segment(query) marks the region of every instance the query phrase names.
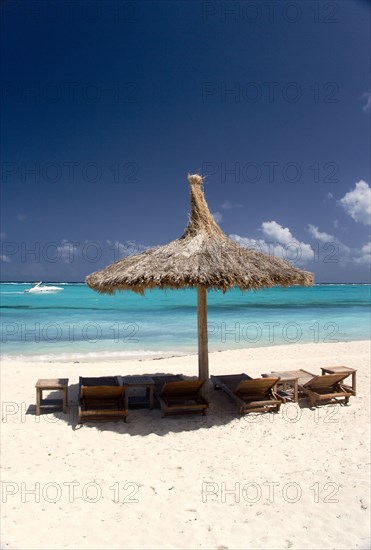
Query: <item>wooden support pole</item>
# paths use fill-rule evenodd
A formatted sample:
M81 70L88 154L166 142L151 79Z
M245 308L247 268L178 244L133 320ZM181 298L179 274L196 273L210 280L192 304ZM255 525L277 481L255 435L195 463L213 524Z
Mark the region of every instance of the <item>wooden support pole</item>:
M208 344L207 321L207 307L206 288L199 285L198 290L198 337L199 375L199 379L206 379L207 383L204 385L207 386L209 377L208 352Z

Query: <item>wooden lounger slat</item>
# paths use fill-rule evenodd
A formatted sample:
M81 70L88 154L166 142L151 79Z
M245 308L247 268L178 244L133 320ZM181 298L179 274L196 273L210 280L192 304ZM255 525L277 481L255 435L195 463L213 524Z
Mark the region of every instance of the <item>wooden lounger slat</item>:
M178 410L182 410L187 411L193 409L199 411L199 403L194 404L190 403L184 404L180 403L175 405L170 405L164 401L164 408L169 411L170 411L174 408L176 408Z
M165 381L160 390L159 384L155 382L155 394L161 408L163 416L171 415L200 413L205 414L209 404L201 394L201 390L206 381L204 380L185 380L181 378L175 380L171 378L169 382Z
M79 399L78 422L81 423L89 421L107 420L122 420L126 421L127 413L128 415L126 394L127 386L120 386L116 377L104 377L94 378L80 377L79 383L80 389Z
M349 397L353 395L351 392L338 392L324 393L312 392L312 394L316 396L320 399L329 399L339 397L349 396Z
M89 399L94 400L102 398L105 399L118 398L122 395L123 391L128 386L120 386L116 387L106 386L83 386L83 393L85 400Z
M80 377L79 379L79 383L80 387L83 386L118 386L120 385L118 381L117 377L109 376L110 377L107 376L103 377Z
M306 387L310 387L311 389L320 388L328 388L334 386L339 383L347 377L349 373L339 373L337 374L332 374L320 375L316 376L307 382L302 386Z
M256 392L257 395L265 395L270 389L274 387L279 380L280 379L276 377L272 378L265 378L249 380L245 380L241 381L236 391L240 394L245 394L252 395Z
M325 402L342 399L345 404L349 403L349 398L354 395L354 391L341 385L341 382L350 374L346 373L338 373L334 374L326 374L315 376L310 380L305 382L302 386L299 382L299 390L305 394L308 398L311 406L315 406L323 402Z
M242 373L239 375L232 375L212 376L211 378L215 387L221 389L231 397L237 404L237 413L242 414L250 412L259 412L278 411L283 402L282 398L274 393L273 388L280 378L265 378L253 379Z
M155 386L155 391L160 392L165 383L176 381L181 381L185 378L181 375L152 375L152 378L154 382Z
M90 419L94 420L100 418L105 419L108 421L122 420L126 421L126 419L128 412L126 409L121 410L113 409L102 409L86 410L79 408L79 415L78 422L82 424L85 420L87 421Z
M196 380L189 380L185 381L171 382L166 383L166 394L168 397L173 396L186 396L192 394L197 394L204 384L204 381Z

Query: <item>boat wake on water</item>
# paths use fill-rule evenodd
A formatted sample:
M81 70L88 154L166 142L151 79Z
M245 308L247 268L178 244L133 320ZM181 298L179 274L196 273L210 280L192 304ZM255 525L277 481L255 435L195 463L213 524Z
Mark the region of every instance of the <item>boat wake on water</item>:
M35 283L33 287L31 289L27 289L23 292L25 293L34 294L55 293L60 292L64 290L62 287L42 285L42 281Z

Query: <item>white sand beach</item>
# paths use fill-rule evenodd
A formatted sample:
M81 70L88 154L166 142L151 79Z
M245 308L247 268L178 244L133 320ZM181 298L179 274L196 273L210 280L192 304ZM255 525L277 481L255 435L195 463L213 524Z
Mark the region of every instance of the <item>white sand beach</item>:
M87 363L37 363L6 360L1 365L2 416L1 434L2 472L2 503L1 508L2 548L19 549L217 549L365 549L370 547L369 437L370 403L370 342L290 345L210 353L210 372L214 374L246 372L253 377L265 372L303 368L318 374L323 366L344 365L357 369L357 396L351 398L348 406L325 405L312 410L305 405L285 404L278 414L236 416L234 405L223 392L211 390L210 409L206 417L198 416L162 418L159 409L130 411L127 423L119 422L76 427L77 384L79 376L119 375L141 373L170 373L197 374L197 356L191 356L159 360ZM34 416L35 384L38 378L68 377L70 410L67 416L61 412Z

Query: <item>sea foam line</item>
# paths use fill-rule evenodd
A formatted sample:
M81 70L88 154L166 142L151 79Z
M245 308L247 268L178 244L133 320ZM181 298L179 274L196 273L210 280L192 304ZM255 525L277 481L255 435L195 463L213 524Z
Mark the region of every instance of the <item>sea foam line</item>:
M169 351L138 350L134 351L111 352L107 351L79 353L57 353L51 354L29 355L18 354L20 355L3 355L2 360L30 362L30 363L43 361L44 362L92 362L104 360L112 361L117 359L124 360L146 358L163 358L188 355L189 354L176 351Z

